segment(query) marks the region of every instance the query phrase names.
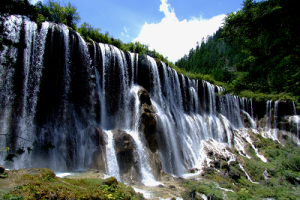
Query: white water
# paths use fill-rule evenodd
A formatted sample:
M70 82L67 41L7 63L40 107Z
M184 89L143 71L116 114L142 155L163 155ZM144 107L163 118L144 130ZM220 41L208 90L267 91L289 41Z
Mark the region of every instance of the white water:
M56 173L56 176L60 178L65 178L65 177L74 175L74 173L70 173L66 172L64 173Z
M247 177L250 182L254 184L260 184L257 182L252 181L251 177L249 175L245 170L241 164L239 164L240 168L243 170Z
M258 149L253 145L253 141L252 140L247 132L247 130L241 130L240 133L241 133L240 135L244 138L245 138L248 143L249 143L256 153L256 156L260 158L263 162L267 162L267 159L262 155L258 153Z
M140 111L139 106L140 108L140 102L138 96L139 87L137 86L133 86L131 90L131 92L134 96L135 102L135 121L133 130L127 130L127 133L131 135L134 140L137 149L139 160L139 162L142 174L142 183L147 186L156 186L160 184L159 182L155 181L155 179L152 174L150 165L149 165L148 161L147 150L145 147L145 138L142 137L143 134L139 134L138 129L138 124L140 117Z
M121 181L119 170L118 162L116 156L114 145L113 137L113 133L110 131L105 131L105 132L107 135L108 142L107 143L106 150L107 154L106 157L108 167L109 165L108 171L109 175L113 176L119 181Z

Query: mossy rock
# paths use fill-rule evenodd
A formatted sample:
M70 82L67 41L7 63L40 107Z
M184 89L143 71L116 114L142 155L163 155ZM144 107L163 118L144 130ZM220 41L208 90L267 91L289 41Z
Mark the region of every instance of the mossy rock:
M118 186L118 182L116 178L114 177L110 177L106 179L105 179L102 184L102 185L106 185L112 187L117 187Z

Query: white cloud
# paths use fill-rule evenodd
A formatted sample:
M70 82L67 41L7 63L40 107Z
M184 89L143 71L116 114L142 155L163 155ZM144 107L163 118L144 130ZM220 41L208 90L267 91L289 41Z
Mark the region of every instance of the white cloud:
M133 40L135 41L139 41L144 44L148 44L150 49L154 49L161 54L168 57L170 61L174 62L184 56L184 54L188 54L190 49L195 47L197 41L201 41L202 37L206 38L207 35L212 35L222 24L223 20L226 15L224 14L216 16L210 19L203 19L202 16L194 17L189 20L183 19L185 20L179 21L173 8L167 2L167 0L161 0L161 4L159 10L164 13L165 17L159 23L155 24L153 23L149 24L145 22L138 37Z

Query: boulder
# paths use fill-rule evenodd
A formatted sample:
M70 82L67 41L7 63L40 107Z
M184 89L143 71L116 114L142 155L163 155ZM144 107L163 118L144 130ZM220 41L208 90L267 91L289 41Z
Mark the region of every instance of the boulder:
M235 180L238 180L241 176L242 175L241 171L236 168L232 166L229 166L229 172L228 173L229 177Z
M214 160L213 162L212 160L212 165L216 168L220 168L220 161L218 160Z
M114 145L118 162L118 163L120 170L120 174L122 175L128 173L135 164L134 155L134 140L131 135L130 135L124 131L117 128L111 132L113 132L114 141L115 145Z
M102 182L102 185L107 185L113 187L117 187L118 186L118 182L116 178L114 177L110 177L106 179Z
M106 153L107 137L106 133L99 127L97 127L96 126L94 136L93 134L92 139L94 140L96 147L97 145L97 150L95 151L94 152L92 156L93 160L93 165L90 166L90 168L94 168L101 171L105 173L107 171L105 171L107 167L106 166L106 161L105 163L106 157Z
M5 168L1 165L0 166L0 174L3 174L5 172Z
M170 189L174 189L177 188L173 185L170 185L169 187Z
M195 173L201 170L197 168L191 168L193 169L189 169L188 172L189 173Z
M215 173L215 169L211 167L208 167L204 168L203 172L206 174L214 174Z

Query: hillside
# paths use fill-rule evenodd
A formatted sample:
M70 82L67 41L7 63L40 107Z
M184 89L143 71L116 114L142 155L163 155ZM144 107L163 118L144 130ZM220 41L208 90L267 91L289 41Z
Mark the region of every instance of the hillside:
M285 1L273 0L257 2L249 0L244 1L244 7L235 13L229 13L225 19L224 26L217 31L213 36L208 36L206 40L202 39L201 45L196 46L196 49L191 49L189 54L179 60L175 63L178 67L193 73L199 73L212 75L218 81L224 82L225 87L228 92L249 98L293 100L299 102L300 89L299 76L300 71L299 64L299 31L299 16L297 18L296 1Z

